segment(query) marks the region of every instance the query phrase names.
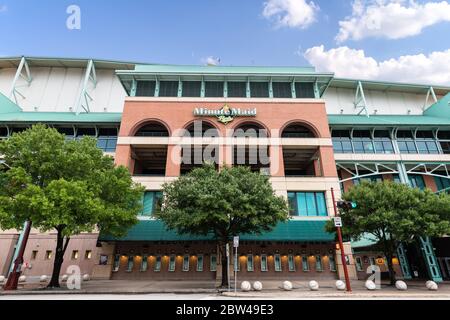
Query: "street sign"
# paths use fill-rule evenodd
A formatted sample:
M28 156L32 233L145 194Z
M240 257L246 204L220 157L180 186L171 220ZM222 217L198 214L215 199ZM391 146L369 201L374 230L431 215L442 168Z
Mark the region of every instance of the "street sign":
M234 248L238 248L239 246L239 236L235 236L233 239L233 246Z
M342 221L341 217L334 217L334 223L335 227L342 227Z

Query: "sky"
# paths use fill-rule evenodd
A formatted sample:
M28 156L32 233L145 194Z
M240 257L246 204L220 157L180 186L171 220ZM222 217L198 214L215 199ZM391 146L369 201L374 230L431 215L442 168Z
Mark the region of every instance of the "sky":
M201 64L279 66L304 66L313 65L317 70L334 72L339 77L450 85L450 0L233 0L33 0L0 0L0 56L30 56L90 58L148 63L203 65Z

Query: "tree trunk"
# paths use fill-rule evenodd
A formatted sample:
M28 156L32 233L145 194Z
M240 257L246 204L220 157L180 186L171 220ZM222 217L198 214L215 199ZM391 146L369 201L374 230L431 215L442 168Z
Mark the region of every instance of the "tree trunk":
M68 245L70 238L67 238L65 244L64 241L64 236L62 235L62 231L61 229L57 229L57 243L56 250L52 275L50 282L47 287L48 288L60 288L59 279L60 274L62 265L64 260L64 255Z
M392 243L388 243L388 240L387 240L385 235L383 233L383 236L384 254L387 260L388 269L389 273L390 285L395 285L396 279L395 273L392 261L393 254L394 252L393 247Z
M226 254L226 241L221 241L219 244L221 260L222 268L222 281L221 285L223 288L228 287L228 260Z

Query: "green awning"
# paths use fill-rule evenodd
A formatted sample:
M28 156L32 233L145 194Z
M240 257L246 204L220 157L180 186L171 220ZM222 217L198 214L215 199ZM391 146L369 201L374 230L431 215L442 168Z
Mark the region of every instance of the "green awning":
M409 126L435 126L437 125L450 126L450 118L424 115L373 115L369 117L362 115L328 115L329 124L332 126L347 126L351 127L358 126L369 126L367 127L376 126L386 127Z
M334 234L329 233L325 231L325 227L326 221L320 220L314 220L310 221L304 220L292 220L285 223L280 223L270 232L259 235L241 235L240 239L244 241L282 241L313 242L332 242L335 238ZM172 230L168 230L163 222L156 220L146 220L140 222L129 230L126 236L119 238L114 237L104 234L100 234L99 241L203 241L214 240L209 236L181 235Z
M7 113L0 113L0 122L11 124L12 123L41 123L88 123L97 124L101 123L116 124L120 124L122 115L121 113L82 113L78 114L70 112L11 112Z

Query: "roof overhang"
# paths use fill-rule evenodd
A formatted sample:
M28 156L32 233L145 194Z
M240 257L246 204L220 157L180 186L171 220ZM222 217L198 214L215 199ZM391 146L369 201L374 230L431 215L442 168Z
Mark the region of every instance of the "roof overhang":
M74 58L58 58L36 57L25 57L27 62L30 67L50 67L73 68L86 68L87 63L91 60L93 60L97 69L105 69L118 70L118 69L133 70L137 64L132 62L121 62L117 61L96 59ZM0 57L0 68L17 68L21 61L22 57Z

